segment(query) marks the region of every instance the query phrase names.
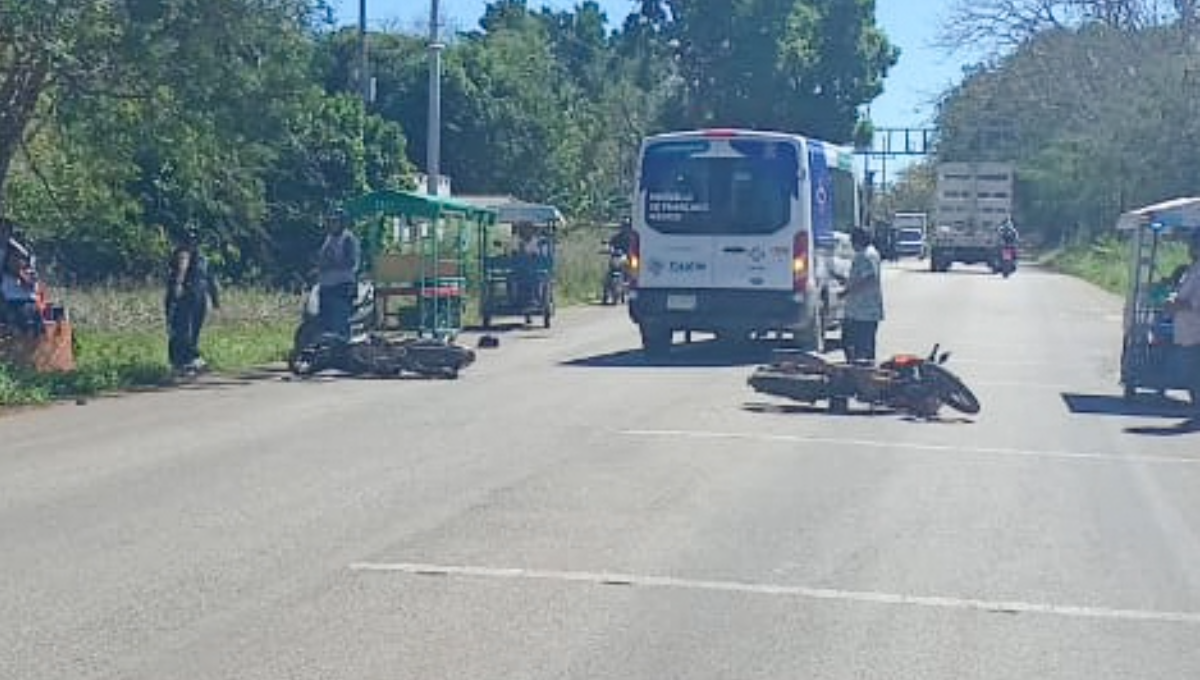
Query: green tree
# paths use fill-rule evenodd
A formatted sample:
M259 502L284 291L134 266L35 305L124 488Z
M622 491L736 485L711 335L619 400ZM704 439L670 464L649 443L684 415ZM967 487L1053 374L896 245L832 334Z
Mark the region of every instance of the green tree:
M102 0L0 0L0 211L4 202L4 190L14 159L25 144L35 122L44 118L43 96L53 89L60 98L81 96L105 89L118 77L121 64L116 53L126 27L116 12L113 3Z
M646 19L657 24L657 33L675 49L682 84L667 120L671 127L725 125L792 130L840 142L852 141L860 107L882 93L886 72L898 60L898 51L875 24L874 0L695 0L666 0L642 5Z

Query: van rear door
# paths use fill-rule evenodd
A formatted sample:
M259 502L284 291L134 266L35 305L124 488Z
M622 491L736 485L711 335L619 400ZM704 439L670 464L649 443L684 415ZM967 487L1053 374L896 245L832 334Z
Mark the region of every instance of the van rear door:
M648 148L643 161L642 177L648 233L643 235L644 287L787 290L792 287L793 230L786 229L797 207L800 165L795 144L789 141L731 137L662 142Z

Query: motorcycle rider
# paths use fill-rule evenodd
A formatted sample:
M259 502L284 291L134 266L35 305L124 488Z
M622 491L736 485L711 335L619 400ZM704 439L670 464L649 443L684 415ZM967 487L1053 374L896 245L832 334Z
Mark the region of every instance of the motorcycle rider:
M628 255L632 246L633 232L631 218L625 217L621 222L617 233L609 239L608 245L612 252Z
M319 293L320 315L324 331L335 335L349 341L351 334L351 319L358 286L358 274L361 262L361 245L359 239L350 229L351 219L345 211L339 208L333 211L326 220L327 235L318 253Z
M998 231L1002 246L1016 246L1019 240L1019 234L1010 216L1006 218L999 226Z
M627 216L621 222L618 232L608 240L608 266L605 274L604 289L604 298L606 302L611 299L614 303L620 299L622 293L611 289L615 278L621 287L625 286L629 276L629 257L632 247L633 235L632 222Z

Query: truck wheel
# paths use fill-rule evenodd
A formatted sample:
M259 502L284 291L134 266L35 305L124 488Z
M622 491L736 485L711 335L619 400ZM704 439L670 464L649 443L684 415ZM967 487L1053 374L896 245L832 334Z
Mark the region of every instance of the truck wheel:
M834 414L841 415L847 414L849 411L849 398L842 396L834 396L829 398L829 412Z

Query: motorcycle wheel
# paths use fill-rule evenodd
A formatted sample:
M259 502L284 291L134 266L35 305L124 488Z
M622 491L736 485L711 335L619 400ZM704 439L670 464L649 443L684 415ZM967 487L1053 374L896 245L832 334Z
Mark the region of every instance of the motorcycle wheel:
M970 389L956 376L944 367L931 363L927 363L921 367L922 371L926 372L929 379L933 382L939 398L947 405L962 413L972 415L979 413L981 409L980 402Z
M308 318L303 320L294 333L293 346L293 355L298 355L306 348L313 346L321 338L322 332L322 328L320 322L316 319Z
M294 375L301 377L305 377L313 375L321 370L316 352L310 349L305 349L294 353L289 359L288 363L289 369Z

